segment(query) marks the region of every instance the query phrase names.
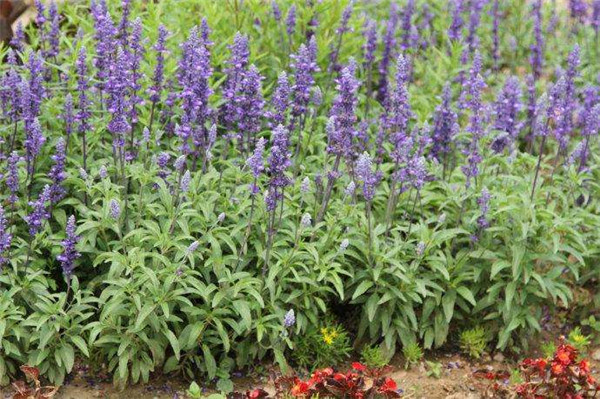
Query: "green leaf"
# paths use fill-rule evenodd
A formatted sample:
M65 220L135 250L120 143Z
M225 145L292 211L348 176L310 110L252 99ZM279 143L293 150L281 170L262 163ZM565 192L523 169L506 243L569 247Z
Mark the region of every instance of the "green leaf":
M73 336L71 337L70 338L72 343L87 357L89 357L89 353L87 345L82 337L78 336Z
M73 367L74 363L74 350L72 346L68 344L64 344L61 348L60 352L63 363L65 365L65 369L67 373L70 373Z
M516 281L511 281L506 287L505 295L506 297L506 305L507 309L510 309L514 296L516 291L517 283Z
M476 306L476 301L473 295L469 289L463 286L458 288L457 287L457 292L466 300L474 306Z
M171 330L165 330L165 335L169 341L173 349L175 357L176 357L178 361L180 358L180 348L179 341Z
M374 285L372 281L364 280L366 281L361 282L354 292L352 298L352 300L354 300L364 293L370 288Z
M145 326L142 326L142 325L148 316L154 311L155 307L154 305L148 304L143 307L138 316L135 323L134 327L134 331L140 331Z
M450 322L453 316L454 308L456 297L456 291L452 290L450 291L449 291L443 296L442 300L442 304L444 313L446 320L447 323L451 323Z
M205 344L202 345L202 346L204 357L204 362L206 366L207 370L207 373L210 379L214 378L216 375L217 371L217 367L216 362L211 352L209 347Z
M523 267L522 266L522 262L526 249L525 245L522 243L517 243L512 245L511 249L512 249L513 258L512 263L512 269L513 279L515 280L519 278L522 272Z
M228 394L232 392L234 387L232 380L227 378L228 379L219 379L216 385L220 392L224 394Z
M494 262L491 269L490 275L490 279L492 279L501 271L506 268L510 267L510 263L504 260L499 260L495 262Z
M280 366L282 373L286 373L289 367L287 362L282 351L279 349L274 349L274 356L277 363Z

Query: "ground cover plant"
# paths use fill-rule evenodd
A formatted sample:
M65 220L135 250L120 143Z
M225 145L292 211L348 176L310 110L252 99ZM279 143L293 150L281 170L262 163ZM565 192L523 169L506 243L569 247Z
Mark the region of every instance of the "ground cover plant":
M549 2L512 0L432 1L203 1L185 0L96 2L38 6L34 25L19 26L9 46L4 48L0 92L1 117L0 300L0 383L7 384L23 364L36 367L42 377L59 386L78 360L106 366L118 386L149 380L151 373L171 373L227 382L233 371L271 359L286 371L297 347L304 367L313 368L317 360L302 355L337 341L330 358L341 361L354 347L378 346L386 356L403 352L418 360L425 351L452 342L476 358L486 349L521 351L557 308L571 307L592 320L600 254L598 131L600 127L599 48L600 1ZM574 293L584 290L594 299L582 306Z

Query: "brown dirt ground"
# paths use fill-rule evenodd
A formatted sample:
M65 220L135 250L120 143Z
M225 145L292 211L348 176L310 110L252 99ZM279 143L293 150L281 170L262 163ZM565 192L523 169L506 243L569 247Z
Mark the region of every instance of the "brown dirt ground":
M493 360L487 355L482 361L472 362L458 355L442 355L435 358L431 358L427 360L443 363L443 375L438 379L427 376L427 369L425 363L413 367L408 370L404 369L402 359L398 358L393 361L394 368L390 375L404 391L404 398L425 399L469 399L484 398L489 382L474 377L473 372L480 370L496 371L503 370L509 370L515 367L515 363L508 359L497 358ZM116 390L109 381L98 382L81 371L72 381L62 387L55 399L117 399L121 398L132 399L184 399L188 383L176 378L172 379L163 377L152 379L149 384L133 386L121 391ZM274 391L272 384L265 377L235 378L234 383L236 391L244 391L253 387L261 387L270 392ZM600 378L600 362L592 361L594 377ZM10 389L0 390L0 398L11 398ZM211 389L206 389L206 394L214 393Z

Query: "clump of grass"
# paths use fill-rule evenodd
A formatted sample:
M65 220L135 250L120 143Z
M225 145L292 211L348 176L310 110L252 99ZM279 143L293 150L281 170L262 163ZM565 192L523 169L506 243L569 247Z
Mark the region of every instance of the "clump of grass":
M366 346L362 349L361 354L361 359L364 364L369 368L373 369L385 367L389 363L389 359L382 350L379 346L374 345L372 346Z
M588 350L591 343L591 339L589 335L584 335L582 332L580 327L577 327L569 332L567 339L568 343L572 345L580 354L586 353Z
M414 342L415 343L410 343L404 346L402 350L403 355L405 359L405 368L407 369L419 363L419 362L423 357L423 351L418 343Z
M477 326L477 327L463 331L460 336L460 347L462 352L466 355L474 359L480 359L485 352L487 345L486 333L482 326Z

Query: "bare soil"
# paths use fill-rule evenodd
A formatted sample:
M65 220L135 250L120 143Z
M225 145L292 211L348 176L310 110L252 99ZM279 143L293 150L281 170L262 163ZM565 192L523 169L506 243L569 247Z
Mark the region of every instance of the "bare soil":
M480 361L474 362L458 355L445 354L428 360L442 363L443 369L441 377L427 376L427 367L425 362L406 370L403 366L403 360L399 358L393 361L394 369L390 375L404 391L404 398L427 399L473 399L486 397L486 390L491 385L489 381L477 377L473 374L478 371L509 371L515 367L515 363L501 355L496 355L494 360L488 354ZM83 367L73 379L61 387L56 399L116 399L120 398L133 399L186 399L185 391L190 384L180 379L162 377L151 379L150 384L133 386L121 391L117 390L107 378L88 375ZM235 390L240 391L260 387L273 394L274 389L267 377L256 375L246 377L240 376L234 379ZM592 358L592 374L600 380L600 362ZM0 398L11 398L11 389L0 389ZM206 396L214 392L211 384L205 383Z

